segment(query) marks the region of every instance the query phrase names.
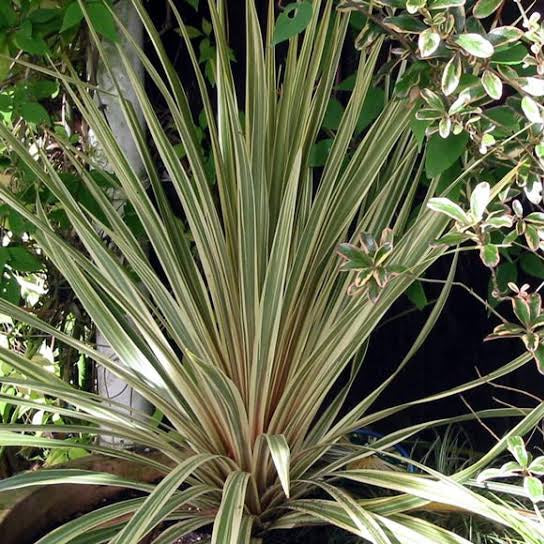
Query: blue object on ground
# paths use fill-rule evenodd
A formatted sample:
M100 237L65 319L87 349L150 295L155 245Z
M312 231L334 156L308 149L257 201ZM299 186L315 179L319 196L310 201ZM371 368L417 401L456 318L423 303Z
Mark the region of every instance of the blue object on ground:
M353 432L354 434L365 437L375 438L379 439L384 437L384 434L377 432L367 428L361 428ZM400 455L410 460L410 454L407 449L400 444L397 444L391 447L396 450ZM415 467L408 463L407 468L408 472L415 472Z

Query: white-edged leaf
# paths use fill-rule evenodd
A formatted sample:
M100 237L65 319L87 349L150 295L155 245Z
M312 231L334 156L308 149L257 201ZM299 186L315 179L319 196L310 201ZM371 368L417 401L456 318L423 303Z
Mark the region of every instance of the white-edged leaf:
M479 58L488 58L492 56L494 52L494 48L490 41L479 34L473 33L466 33L458 36L455 40L457 44L470 54Z
M489 183L485 182L481 182L476 186L472 192L470 202L470 206L471 214L475 221L478 222L483 218L483 215L491 199L491 189Z
M406 7L407 11L411 14L413 14L417 13L419 9L420 9L426 6L427 0L407 0L406 3Z
M535 503L539 502L544 500L544 487L541 480L533 476L528 476L524 478L523 486L529 498Z
M523 31L517 27L511 26L501 26L493 29L489 32L487 36L489 40L495 47L499 47L511 43L518 41L523 35Z
M245 472L236 471L230 473L225 481L221 503L214 522L211 541L212 544L239 544L239 538L244 510L244 506L247 486L250 478L250 474Z
M484 88L487 94L493 99L498 100L502 97L503 89L503 85L502 81L495 73L490 70L485 70L482 76L481 81Z
M538 456L530 463L529 467L529 471L536 474L540 475L544 475L544 456Z
M284 435L269 435L265 435L272 457L279 478L286 497L290 498L290 449Z
M493 14L505 0L479 0L476 4L473 9L473 16L479 19L485 18Z
M521 104L523 112L529 121L533 123L544 123L540 107L535 100L528 96L524 96Z
M458 87L462 72L462 61L460 55L454 55L447 64L442 75L441 87L443 92L447 96L451 95Z
M68 484L99 485L122 487L148 492L153 490L154 486L147 484L126 479L107 473L75 469L47 469L49 470L26 472L18 474L0 481L0 493L6 491L20 489L34 486Z
M431 56L438 48L440 44L441 39L439 34L433 28L428 28L419 35L418 41L418 45L420 53L423 58Z
M487 267L492 268L496 267L500 261L500 256L499 251L497 245L490 243L488 243L480 248L480 257L482 261Z
M449 199L442 197L437 197L429 200L427 207L431 209L431 210L442 213L453 219L461 225L466 225L470 223L470 220L468 216L460 206Z
M508 449L520 466L524 468L528 466L529 460L529 456L523 438L517 434L513 436L509 437L507 441ZM520 297L513 300L514 310L517 310L516 314L520 320L525 323L528 321L528 317L524 319L521 313L526 310L527 304Z
M527 77L521 79L520 83L523 90L532 96L536 97L540 97L544 96L544 79L540 77Z

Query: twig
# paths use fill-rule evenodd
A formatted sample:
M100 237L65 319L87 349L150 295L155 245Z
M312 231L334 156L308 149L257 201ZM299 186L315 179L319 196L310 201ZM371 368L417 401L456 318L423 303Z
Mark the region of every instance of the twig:
M472 408L468 402L462 394L460 397L463 402L476 419L497 441L499 443L500 439L488 425L483 422L483 421Z

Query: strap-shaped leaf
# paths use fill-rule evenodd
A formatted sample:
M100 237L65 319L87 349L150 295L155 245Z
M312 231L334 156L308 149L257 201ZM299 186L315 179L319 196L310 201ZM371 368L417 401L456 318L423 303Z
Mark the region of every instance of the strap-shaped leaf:
M66 449L78 447L88 451L100 453L105 455L143 464L152 467L165 473L170 472L170 467L146 457L130 451L106 447L91 443L90 444L73 442L74 441L49 438L41 436L24 434L33 431L38 432L32 425L23 425L19 426L7 424L8 425L0 425L0 447L5 446L23 446L35 448L45 448ZM102 434L111 436L106 428L94 429L88 426L59 425L58 427L51 425L40 426L39 431L43 431L65 433L76 433ZM16 430L20 432L13 432Z
M112 544L132 544L139 541L148 531L162 521L157 515L169 499L189 476L194 473L196 469L204 463L216 458L218 456L207 454L199 454L188 459L178 466L159 483L120 533L112 542Z
M383 529L371 513L368 512L343 490L332 485L322 482L316 482L318 486L328 493L346 512L360 532L360 536L365 537L368 533L375 544L392 544L391 540L388 538Z
M124 517L138 511L145 502L146 498L137 498L113 504L96 509L73 520L55 529L39 540L36 544L71 544L77 536L88 532L105 524L112 524L116 520L123 520L121 524L114 524L117 529L116 533L120 532L126 524ZM193 501L203 494L208 493L214 488L204 485L191 487L170 497L156 515L156 519L161 519L189 501ZM194 526L199 522L200 526L209 522L209 518L204 517L185 521Z
M48 469L48 470L25 472L0 481L0 492L35 486L48 485L71 484L94 485L100 485L121 487L148 492L153 491L154 486L140 482L125 479L112 474L107 473L74 469Z
M290 498L290 448L284 435L265 435L276 470L286 497Z
M212 534L212 544L239 544L239 538L241 530L247 486L250 478L250 473L237 471L230 473L225 482L221 504L215 519Z
M214 518L204 516L185 520L176 523L161 533L161 535L154 539L151 544L171 544L185 536L196 531L200 528L210 523Z

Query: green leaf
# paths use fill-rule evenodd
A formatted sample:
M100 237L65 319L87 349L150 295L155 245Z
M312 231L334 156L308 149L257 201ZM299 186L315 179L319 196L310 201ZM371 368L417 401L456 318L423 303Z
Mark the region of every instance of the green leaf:
M344 109L341 103L335 98L331 98L328 104L323 121L323 128L331 130L337 130L340 124L342 117L344 113Z
M17 280L12 274L7 277L2 277L0 284L0 297L5 300L13 304L18 304L20 299L20 288L19 284Z
M540 479L536 477L532 476L528 476L524 478L524 488L529 498L535 503L542 501L544 498L544 487Z
M0 27L2 28L11 27L15 25L17 20L17 15L11 4L8 0L0 3Z
M537 364L537 368L540 373L544 375L544 345L540 344L538 348L533 352L533 355L534 359Z
M480 35L475 33L460 34L455 40L457 44L470 54L479 58L490 58L494 52L494 47L487 39Z
M41 37L29 36L22 30L15 33L14 38L14 44L18 47L23 51L35 55L43 55L48 52L48 48L46 43Z
M199 4L199 0L185 0L185 2L189 4L194 10L198 10Z
M541 315L542 305L542 299L539 293L535 292L528 295L527 299L529 306L531 323L536 322Z
M528 303L525 299L520 296L517 296L512 299L512 304L513 310L516 316L521 323L526 327L530 326L531 319L530 308Z
M202 21L202 29L205 35L210 36L211 32L212 32L212 26L209 20L205 18Z
M34 96L37 100L45 99L50 97L59 91L59 86L58 82L50 80L39 80L32 84L31 88Z
M430 121L425 120L421 120L416 117L415 116L410 125L410 127L418 145L421 146L425 140L426 130L430 125Z
M441 39L439 34L433 28L428 28L419 35L418 43L418 47L421 55L424 58L431 56L438 48L440 44Z
M379 87L371 87L367 92L356 127L356 132L361 132L371 124L380 114L383 111L385 103L385 93L383 89Z
M507 49L500 51L495 52L495 53L491 59L492 62L496 64L509 65L514 65L521 64L524 60L528 53L527 48L522 44L518 43Z
M544 279L544 262L539 256L534 253L528 253L526 252L521 255L520 260L520 264L521 268L525 273L529 275L540 279Z
M474 17L480 19L485 18L493 14L505 0L479 0L474 7L473 12Z
M354 87L356 80L356 74L352 74L343 80L342 82L335 86L335 90L342 91L352 91Z
M325 165L328 155L334 142L334 139L325 139L317 142L313 145L310 152L309 165L311 167L320 167Z
M36 102L26 102L20 105L20 113L22 118L26 121L30 123L39 124L48 124L50 121L49 115L46 109L40 104Z
M74 27L75 26L79 25L84 18L84 16L79 4L78 0L76 0L68 5L65 11L61 28L59 32L63 32Z
M305 0L297 3L292 3L286 6L284 10L278 17L274 31L272 42L273 46L294 37L304 31L310 22L313 14L313 8L311 3Z
M468 216L459 205L444 197L431 198L427 207L434 211L444 214L453 219L458 223L462 225L470 224L470 220Z
M23 247L8 247L9 255L9 263L12 268L20 272L36 272L43 269L43 263L36 257Z
M5 267L5 266L8 262L10 258L9 252L9 248L5 247L0 247L0 278L3 278L3 274Z
M436 134L431 137L428 143L425 161L425 170L428 178L432 178L440 174L449 168L461 157L467 146L470 137L465 132L458 135L451 135L445 139Z
M499 107L492 108L486 111L486 116L492 120L497 125L493 133L499 135L499 136L512 134L520 129L520 116L511 108L507 106L497 106Z
M46 8L47 9L36 9L30 13L29 18L31 22L39 25L47 23L57 18L62 12L62 10L54 8L50 9Z
M336 252L347 261L342 265L346 268L351 269L362 269L373 265L373 259L368 255L367 255L363 249L354 245L346 243L340 243Z
M493 99L498 100L502 97L503 89L503 85L501 80L496 74L489 70L485 70L481 78L482 84L487 94Z
M9 74L10 70L11 63L10 58L10 52L8 43L6 38L4 34L0 34L0 80L6 79Z
M480 257L483 263L488 267L492 268L496 267L499 263L500 259L499 251L497 245L493 244L485 244L480 250Z
M465 233L457 232L450 232L437 239L434 244L456 245L460 244L470 239Z
M94 2L87 5L86 7L91 24L98 34L113 42L118 41L118 34L113 17L108 7L103 2Z
M418 310L423 310L427 306L428 302L423 286L421 281L414 281L408 288L405 293L409 299L414 305Z
M450 61L447 64L443 72L441 85L443 93L447 96L451 95L457 88L459 84L462 72L462 63L460 55L454 55Z

